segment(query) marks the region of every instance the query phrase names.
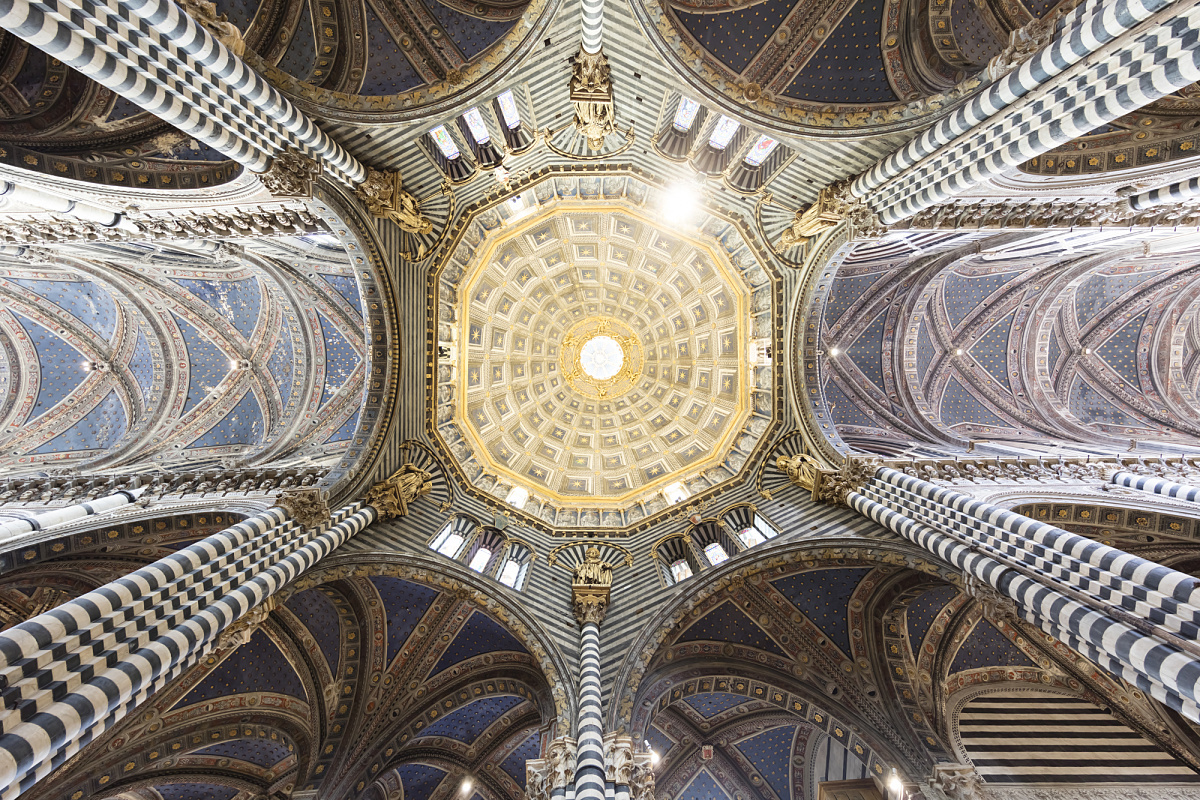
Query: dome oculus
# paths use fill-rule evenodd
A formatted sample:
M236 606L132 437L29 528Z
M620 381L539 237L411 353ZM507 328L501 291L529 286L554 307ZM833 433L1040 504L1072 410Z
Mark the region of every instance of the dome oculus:
M590 378L601 381L609 379L616 375L624 363L624 353L619 343L609 335L597 335L588 340L580 350L580 363L583 370Z

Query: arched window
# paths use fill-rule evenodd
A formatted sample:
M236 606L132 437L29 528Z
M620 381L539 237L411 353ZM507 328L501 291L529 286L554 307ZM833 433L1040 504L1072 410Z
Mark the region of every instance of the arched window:
M724 150L729 144L733 137L740 127L740 123L733 119L727 116L722 116L718 121L710 136L708 144L715 150Z
M515 590L522 590L533 559L534 552L531 546L524 542L516 539L509 539L497 574L497 581Z
M729 530L718 520L710 519L695 525L689 532L688 536L703 555L702 568L719 565L744 549L739 541L732 537Z
M658 562L661 576L665 585L673 585L686 580L699 572L702 567L685 534L675 534L665 538L658 543L653 550L654 558Z
M453 517L429 543L429 548L449 558L456 559L463 553L465 543L472 538L478 526L473 520L467 517Z
M692 577L693 573L691 568L686 559L681 558L670 564L670 571L673 581L677 583L688 578Z
M750 506L741 506L731 510L724 515L723 520L728 529L734 532L741 544L747 548L753 547L777 536L779 532L774 527L765 517Z
M690 130L700 109L699 103L686 97L681 97L679 103L673 122L673 127L680 132L686 132Z
M704 553L711 565L715 566L729 559L729 555L719 542L712 542L704 547Z

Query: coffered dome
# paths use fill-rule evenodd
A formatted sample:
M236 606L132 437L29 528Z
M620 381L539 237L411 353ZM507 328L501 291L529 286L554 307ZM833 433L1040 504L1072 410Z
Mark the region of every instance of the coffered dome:
M489 231L475 247L458 246L463 266L453 263L441 273L440 432L472 484L556 525L566 524L623 526L680 499L735 476L772 418L772 375L767 354L773 339L774 286L734 225L711 215L676 229L654 218L656 198L637 183L638 192L601 193L599 178L549 182L487 210L475 223Z

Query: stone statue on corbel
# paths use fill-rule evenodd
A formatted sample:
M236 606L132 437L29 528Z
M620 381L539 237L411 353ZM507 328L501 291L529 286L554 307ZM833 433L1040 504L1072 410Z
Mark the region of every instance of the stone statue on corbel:
M223 650L231 650L249 642L254 633L259 629L279 603L275 596L271 596L253 608L218 635L217 648Z
M869 456L851 456L846 458L839 470L827 470L815 459L805 454L798 455L780 457L776 463L778 468L785 473L793 484L809 490L813 501L845 505L849 494L860 490L877 470L881 459Z
M603 148L603 141L606 136L616 132L615 113L609 64L602 49L596 53L588 53L581 48L575 56L569 94L575 113L575 125L577 130L587 141L589 149L598 151Z
M599 548L591 545L586 551L584 560L575 566L572 584L573 607L576 618L580 625L590 622L599 625L604 619L607 609L612 581L612 573L613 565L601 560Z
M781 253L811 238L819 236L831 230L843 221L850 223L852 237L857 239L876 238L887 232L877 215L862 198L856 197L851 190L849 181L839 181L820 190L817 199L803 210L797 212L790 226L782 232L780 239L774 249Z
M406 464L386 480L376 484L369 490L364 502L377 510L377 521L381 522L394 518L407 515L409 505L432 491L432 475L411 464Z
M406 232L414 234L427 234L432 232L433 223L420 213L420 201L412 194L402 188L402 175L398 172L389 172L369 168L366 180L356 188L356 194L364 203L371 214L377 217L390 220Z
M982 779L972 765L956 763L941 763L935 765L930 779L930 785L944 794L950 800L985 800Z

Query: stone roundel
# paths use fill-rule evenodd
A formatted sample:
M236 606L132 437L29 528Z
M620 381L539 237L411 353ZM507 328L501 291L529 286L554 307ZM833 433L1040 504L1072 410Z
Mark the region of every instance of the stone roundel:
M754 408L755 377L750 360L753 325L770 330L770 303L766 323L755 314L753 287L716 238L661 228L645 210L629 203L555 199L552 203L519 216L508 203L460 270L449 264L440 277L443 326L440 333L438 431L470 482L497 498L506 498L514 487L530 492L521 509L545 519L562 508L593 509L597 521L616 511L615 525L654 512L662 505L662 488L721 466L719 478L733 477L725 461L750 426L761 432L770 418Z

